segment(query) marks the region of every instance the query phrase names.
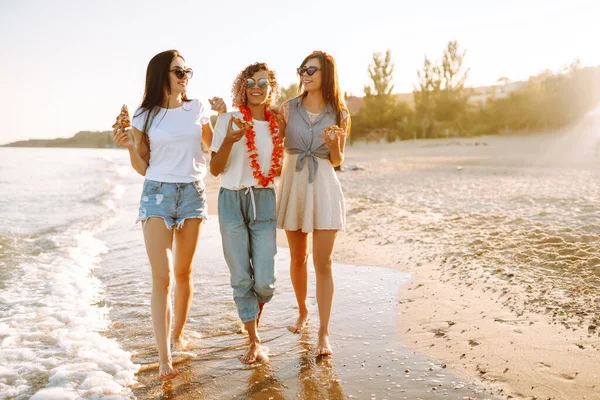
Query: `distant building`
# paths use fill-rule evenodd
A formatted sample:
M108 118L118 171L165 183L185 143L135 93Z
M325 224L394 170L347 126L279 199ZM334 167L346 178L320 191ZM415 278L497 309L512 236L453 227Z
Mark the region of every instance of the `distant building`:
M488 100L494 98L506 98L513 92L522 88L526 85L526 82L520 81L518 82L512 82L500 85L469 88L465 88L471 93L468 99L468 103L479 108L485 107ZM345 96L345 102L351 114L357 113L364 106L364 97L353 96L353 95L346 93ZM412 92L410 93L400 93L395 95L399 100L407 103L414 108L414 97Z
M364 97L359 97L347 94L346 92L345 97L345 101L348 108L350 114L355 114L361 109L364 104ZM414 107L414 103L413 92L409 93L400 93L395 95L400 101L408 103L412 107Z
M506 98L513 92L522 88L526 85L526 82L513 82L502 85L472 88L472 93L468 99L468 103L482 108L486 105L488 100L491 99Z

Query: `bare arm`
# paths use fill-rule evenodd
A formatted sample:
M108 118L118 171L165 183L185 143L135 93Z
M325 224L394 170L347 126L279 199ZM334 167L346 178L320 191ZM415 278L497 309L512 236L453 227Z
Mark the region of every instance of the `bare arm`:
M279 136L282 141L282 147L284 143L287 124L289 113L289 101L285 101L280 107L279 110L272 110L273 115L278 123L279 129ZM279 168L275 172L275 176L281 176L282 169L283 167L284 159L286 155L285 151L283 151L281 157L281 163Z
M249 126L245 125L244 121L237 119L232 116L229 121L229 124L227 129L227 133L218 151L211 153L210 171L214 176L218 176L223 172L230 154L233 145L241 139L249 128ZM239 125L243 128L239 130L233 130L233 124L234 120Z
M149 165L150 153L148 146L144 138L144 134L136 128L132 128L130 132L133 132L133 141L128 131L124 131L120 129L116 130L113 134L114 143L121 147L128 148L131 164L133 167L140 175L144 176Z
M333 166L336 167L342 164L344 160L344 153L347 134L350 130L351 122L349 115L341 121L341 133L336 134L334 138L330 138L326 133L325 138L326 143L330 149L330 160Z
M285 134L287 123L288 116L289 112L289 102L287 101L282 104L278 110L272 109L271 111L277 122L279 127L279 135L283 141L285 138Z
M213 136L214 131L212 126L209 121L207 124L202 125L202 143L206 149L210 149L212 144ZM211 106L211 109L215 111L220 115L227 112L227 108L225 103L222 98L218 97L214 97L208 100Z
M212 145L213 135L213 128L210 122L206 124L202 125L202 142L204 145L206 149L210 149L211 145Z

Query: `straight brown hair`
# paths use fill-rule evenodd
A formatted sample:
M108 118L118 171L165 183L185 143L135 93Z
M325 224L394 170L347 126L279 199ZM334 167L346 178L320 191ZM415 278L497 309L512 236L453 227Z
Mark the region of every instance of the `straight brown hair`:
M339 84L337 69L337 65L334 58L330 55L321 51L315 51L306 57L301 64L302 68L311 59L319 59L321 66L321 71L323 76L321 88L322 96L325 102L332 105L336 114L336 123L339 127L342 119L342 110L349 114L347 107L344 103ZM308 94L304 90L301 78L298 88L302 98ZM348 135L350 128L348 125Z
M168 95L171 91L169 76L171 63L177 56L185 61L181 54L176 50L168 50L157 54L151 59L147 67L146 73L145 88L142 102L139 108L138 113L134 116L138 116L147 111L143 129L144 139L149 146L149 138L147 132L148 129L164 104ZM182 96L183 102L190 102L185 92Z

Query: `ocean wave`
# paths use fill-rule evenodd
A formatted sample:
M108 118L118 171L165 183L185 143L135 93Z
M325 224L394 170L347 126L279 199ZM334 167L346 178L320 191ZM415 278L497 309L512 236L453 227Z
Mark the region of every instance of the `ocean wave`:
M109 327L108 309L102 305L103 285L93 274L93 270L98 267L101 255L107 251L104 243L94 237L94 231L75 232L66 230L51 237L56 251L43 253L18 266L18 273L0 293L0 398L35 399L95 398L105 396L132 397L129 386L135 383L135 374L139 367L132 362L130 353L124 351L116 341L101 334ZM104 224L99 224L97 230L102 230Z

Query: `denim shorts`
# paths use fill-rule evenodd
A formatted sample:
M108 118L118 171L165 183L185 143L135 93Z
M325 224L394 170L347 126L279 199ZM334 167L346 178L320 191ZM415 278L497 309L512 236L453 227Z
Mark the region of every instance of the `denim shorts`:
M175 225L176 229L181 229L186 219L193 218L206 220L208 218L207 207L207 198L204 185L202 181L198 181L189 183L168 183L149 180L145 180L144 182L137 221L142 223L151 217L158 217L163 219L167 228L171 230Z

